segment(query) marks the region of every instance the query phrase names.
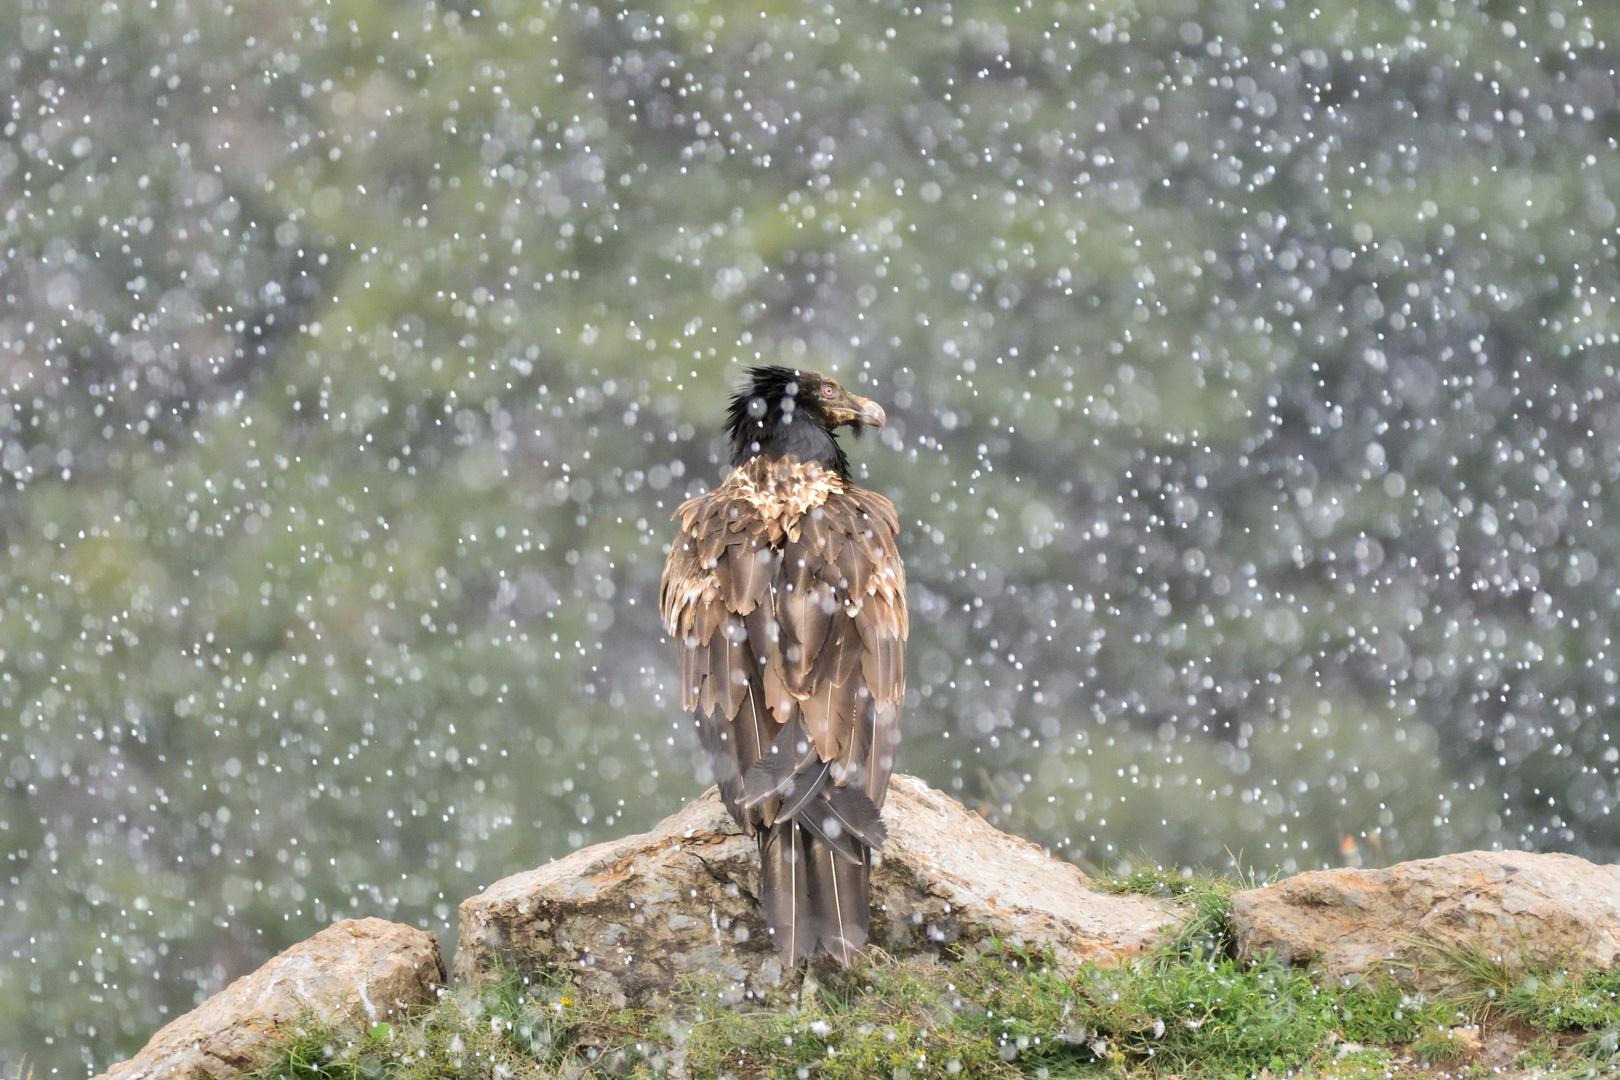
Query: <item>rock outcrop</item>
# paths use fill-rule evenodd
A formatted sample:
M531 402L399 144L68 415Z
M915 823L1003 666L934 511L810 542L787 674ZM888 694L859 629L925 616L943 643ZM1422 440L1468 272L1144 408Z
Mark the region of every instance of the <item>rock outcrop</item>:
M353 1015L373 1022L390 1018L406 1008L432 1002L446 975L433 934L378 918L337 922L236 981L196 1009L164 1026L135 1057L112 1067L100 1080L220 1080L264 1065L267 1051L297 1020L310 1015L329 1021Z
M503 879L461 905L456 980L477 981L496 965L567 967L590 989L633 1004L655 1001L684 975L701 974L722 979L735 997L771 995L785 979L755 901L760 876L756 842L741 834L712 790L647 833L590 847L538 869ZM989 937L1052 950L1060 966L1073 969L1086 960L1118 964L1164 944L1185 916L1174 906L1154 899L1096 893L1080 869L1045 854L1039 846L1004 834L914 777L896 776L882 815L890 833L873 873L872 943L895 956L974 946Z
M774 999L798 986L777 958L756 905L759 865L755 841L742 835L712 790L644 834L584 849L538 869L507 878L462 903L456 981L475 985L500 968L569 970L582 989L619 1003L658 1007L689 975L718 982L723 1000ZM1457 984L1459 956L1482 957L1507 969L1554 967L1612 968L1620 963L1620 866L1599 866L1569 855L1475 851L1378 869L1315 871L1232 897L1231 918L1241 958L1278 957L1344 983L1388 977L1411 989L1444 992ZM872 944L894 956L970 951L991 938L1050 952L1060 970L1073 971L1083 963L1120 964L1160 948L1188 916L1173 902L1097 892L1079 869L993 827L914 777L895 776L883 814L890 835L872 874ZM445 976L436 941L426 932L376 919L341 921L282 954L159 1031L141 1052L97 1080L220 1080L264 1065L275 1042L301 1019L377 1021L434 1001Z
M1235 895L1230 912L1241 957L1254 959L1271 952L1285 962L1308 966L1345 983L1381 973L1412 989L1444 990L1456 979L1456 965L1435 963L1449 953L1482 956L1511 969L1557 965L1609 968L1620 958L1620 866L1596 865L1571 855L1480 851L1404 863L1384 869L1309 871L1267 887Z

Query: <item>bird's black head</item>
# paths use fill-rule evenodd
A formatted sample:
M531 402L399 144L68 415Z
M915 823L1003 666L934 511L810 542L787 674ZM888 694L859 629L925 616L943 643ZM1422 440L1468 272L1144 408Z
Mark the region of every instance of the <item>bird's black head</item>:
M858 436L867 426L882 427L886 420L884 410L874 402L848 393L834 380L822 374L777 366L764 366L748 369L748 383L734 396L729 408L727 428L731 446L731 464L738 467L757 455L772 458L791 456L803 461L815 461L849 480L849 462L833 433L840 426L850 425Z

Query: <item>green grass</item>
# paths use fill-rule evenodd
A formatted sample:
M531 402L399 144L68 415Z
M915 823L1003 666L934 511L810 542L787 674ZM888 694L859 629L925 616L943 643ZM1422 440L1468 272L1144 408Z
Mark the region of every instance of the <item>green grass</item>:
M1466 1042L1445 1025L1437 1025L1423 1030L1410 1045L1410 1053L1422 1065L1449 1065L1463 1056L1467 1050Z
M1234 893L1252 885L1230 878L1201 875L1187 877L1159 869L1135 871L1126 877L1093 883L1100 891L1145 895L1178 901L1186 907L1189 916L1170 947L1171 954L1186 959L1200 958L1209 959L1232 953L1234 945L1229 916L1230 898Z
M1514 1067L1588 1074L1620 1064L1620 972L1582 974L1558 969L1513 973L1484 957L1447 954L1462 989L1444 1000L1429 1000L1392 986L1326 987L1301 971L1272 963L1246 964L1233 960L1226 902L1236 885L1218 880L1137 874L1107 886L1116 891L1173 896L1193 913L1187 928L1159 954L1117 970L1087 966L1067 977L1054 972L1044 956L997 942L945 965L872 954L852 971L816 972L792 1003L777 1008L722 1005L719 987L692 981L678 990L672 1007L657 1013L621 1011L576 992L565 973L503 974L482 988L448 991L438 1004L398 1023L348 1029L306 1023L289 1032L277 1058L258 1073L265 1080L424 1080L448 1077L630 1076L888 1078L892 1080L940 1076L1121 1077L1394 1076L1444 1068L1449 1076L1482 1075L1462 1025L1515 1025L1525 1047Z

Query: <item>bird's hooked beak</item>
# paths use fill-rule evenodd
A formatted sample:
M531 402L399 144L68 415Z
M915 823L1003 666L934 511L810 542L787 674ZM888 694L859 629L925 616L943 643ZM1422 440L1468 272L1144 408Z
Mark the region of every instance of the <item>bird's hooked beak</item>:
M886 423L886 414L883 408L874 401L850 394L849 399L856 412L855 426L859 429L862 425L882 429Z

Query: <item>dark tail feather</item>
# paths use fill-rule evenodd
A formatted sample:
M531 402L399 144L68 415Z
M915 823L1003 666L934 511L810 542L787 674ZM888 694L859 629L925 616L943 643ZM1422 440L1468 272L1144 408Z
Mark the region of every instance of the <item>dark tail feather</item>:
M858 836L848 833L842 826L823 792L810 801L797 819L813 840L830 848L844 860L851 863L864 863L866 850Z
M886 828L882 822L878 810L862 790L854 787L832 785L827 788L826 794L830 809L836 816L845 831L859 837L869 847L875 849L880 848L886 839Z
M859 845L863 857L858 863L852 863L838 856L831 847L809 837L806 846L809 865L809 905L816 946L846 967L853 964L867 940L870 910L868 862L864 845Z
M781 804L776 815L781 818L789 818L798 816L822 790L829 780L831 768L831 762L818 762L794 774L790 791L783 795Z
M790 798L802 773L820 764L819 759L803 733L801 724L796 720L782 727L770 746L747 772L742 788L740 803L746 809L753 809L773 797ZM812 787L804 797L815 792Z
M853 837L839 838L860 854L854 862L795 820L781 820L760 835L762 874L761 904L778 954L786 965L796 966L818 952L824 952L845 966L851 965L867 941L870 909L869 886L869 849Z
M779 820L775 825L759 834L762 876L760 901L778 953L786 965L795 966L812 955L816 941L811 913L809 862L805 851L807 836L794 820Z

